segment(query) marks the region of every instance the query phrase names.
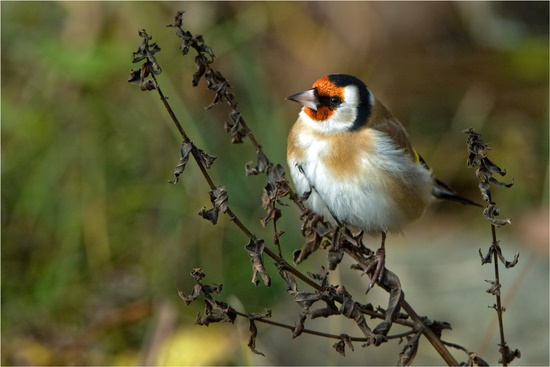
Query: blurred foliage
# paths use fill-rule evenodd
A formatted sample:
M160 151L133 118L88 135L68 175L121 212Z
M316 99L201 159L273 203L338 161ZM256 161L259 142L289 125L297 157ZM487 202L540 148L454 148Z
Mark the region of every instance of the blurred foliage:
M183 6L187 29L202 34L217 56L216 65L232 83L243 114L271 160L285 163L286 135L299 109L283 100L286 95L306 89L319 76L340 71L358 76L405 123L418 149L439 177L470 197L478 195L473 174L465 168L465 136L459 132L470 125L480 132L495 150L493 158L509 170L516 183L513 189L498 195L502 210L517 217L548 205L548 2L335 3L329 2L188 2L1 2L2 229L2 364L207 364L250 363L248 351L238 352L246 342L241 329L188 331L200 306L183 307L177 296L177 288L190 289L193 280L187 274L193 267L205 267L209 282L224 282L224 295L252 313L273 305L285 291L281 281L269 288L252 286L250 263L243 248L248 240L224 218L216 227L196 216L199 209L210 201L198 169L190 163L177 187L167 183L179 158L179 138L155 93L143 93L126 82L132 53L141 42L136 31L144 27L163 50L156 57L165 71L158 80L193 141L208 153L220 156L211 170L215 182L227 185L231 206L258 235L269 241L273 232L260 227L263 177L244 177L244 164L255 157L249 143L232 147L222 127L228 111L221 107L205 111L213 96L202 86L191 88L192 58L182 58L172 29L164 27ZM296 208L283 208L284 250L286 256L301 245ZM198 347L192 338L211 338L221 352L189 357ZM452 210L466 220L474 220L460 209L437 206L436 211ZM318 269L312 262L301 267L305 271ZM173 316L163 319L159 310L165 310Z

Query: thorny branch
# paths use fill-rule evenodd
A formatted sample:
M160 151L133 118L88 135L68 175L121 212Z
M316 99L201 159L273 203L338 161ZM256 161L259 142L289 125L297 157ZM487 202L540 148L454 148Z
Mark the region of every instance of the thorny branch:
M234 95L230 91L229 81L218 71L211 66L215 58L213 50L204 43L203 37L182 29L184 12L178 12L173 23L168 27L175 27L177 35L182 38L181 51L184 56L192 49L196 51L195 63L197 68L192 80L193 86L197 86L202 78L207 82L207 88L215 92L215 98L206 109L225 102L232 108L229 114L230 121L225 123L224 128L231 136L232 143L243 143L243 138L248 137L255 149L258 163L252 168L252 161L245 165L246 175L266 174L267 180L262 201L267 214L260 222L264 227L272 221L274 229L274 242L279 250L279 256L265 246L264 241L255 237L237 217L228 204L229 199L225 186L216 186L207 171L216 159L195 146L179 122L163 94L156 78L162 71L154 55L161 50L156 43L148 43L152 39L143 29L138 33L144 40L133 56L133 63L144 61L140 69L131 70L129 82L140 85L143 91L157 90L162 101L182 137L181 158L175 169L172 183L176 183L183 172L191 154L210 188L211 209L202 208L198 214L216 225L220 211L229 217L250 240L246 248L253 266L253 282L259 285L258 274L266 285L270 286L270 278L264 268L263 253L275 260L280 274L289 287L288 292L303 309L294 326L285 325L267 319L272 315L269 310L265 315L240 313L224 303L214 299L211 293L220 294L222 285L207 286L200 283L205 274L199 268L191 272L197 283L189 297L179 291L180 296L187 304L203 293L205 302L205 316L197 316L197 324L206 325L212 322L233 321L238 315L249 319L251 336L249 346L254 353L262 354L254 349L257 332L255 321L291 329L294 337L306 333L338 339L334 347L339 353L344 354L346 345L353 350L352 341L365 342L364 346L381 344L389 339L406 337L408 341L401 354L398 363L402 365L409 365L415 356L421 334L427 338L449 365L457 365L456 361L446 348L440 338L442 329L450 329L450 325L420 317L404 299L399 280L395 274L387 269L380 285L391 294L387 310L356 303L343 286L329 285L327 279L328 273L323 269L317 274L304 275L282 258L279 239L284 233L277 230L277 221L282 215L277 205L286 205L280 200L287 195L301 210L305 209L301 198L290 188L282 166L270 162L238 110ZM372 258L372 251L363 245L362 233L354 233L349 229L340 225L336 228L322 220L317 220L304 230L306 241L302 249L296 252L294 258L297 264L319 248L328 249L329 268L334 270L346 253L358 262L353 268L365 271ZM365 336L360 338L346 335L332 335L309 330L304 327L306 318L329 317L333 315L343 315L354 320ZM411 331L391 336L387 335L393 322L413 329ZM316 290L312 293L299 291L294 276ZM384 320L373 330L368 327L364 315ZM311 309L312 304L322 302L324 307ZM402 307L408 315L399 312Z
M506 366L516 358L520 358L521 354L518 349L512 351L508 346L505 339L503 320L503 314L505 310L501 302L501 287L498 263L498 259L504 264L506 269L513 267L518 263L519 256L519 252L516 253L512 261L507 261L503 255L496 236L496 228L511 223L511 219L500 219L494 218L500 214L500 209L492 199L490 189L490 184L508 188L513 185L513 181L507 184L499 181L493 177L494 173L504 176L508 171L502 169L486 157L491 147L480 138L480 134L470 128L463 131L468 134L467 145L469 154L467 162L468 168L477 167L476 174L479 180L479 188L483 199L487 204L483 214L491 223L492 244L486 256L484 256L479 248L479 253L482 265L489 263L494 262L495 281L487 280L491 285L487 290L488 293L493 294L496 298L496 304L492 308L496 309L500 335L500 348L501 358L499 362Z

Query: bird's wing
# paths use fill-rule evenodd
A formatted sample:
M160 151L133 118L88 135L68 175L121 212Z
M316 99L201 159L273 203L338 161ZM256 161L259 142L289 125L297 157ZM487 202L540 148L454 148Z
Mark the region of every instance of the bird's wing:
M407 153L419 164L428 170L431 170L424 160L413 148L407 132L403 126L389 111L381 102L376 99L373 108L366 125L371 128L385 133L392 138L397 147L402 148ZM465 204L477 206L482 206L473 201L458 195L455 190L446 184L434 177L434 186L432 195L437 198L458 202Z
M409 136L406 130L397 118L394 117L391 113L381 102L376 99L372 109L372 111L367 121L366 126L373 129L387 134L393 141L398 148L401 148L415 160L418 162L418 159L414 150L411 144Z

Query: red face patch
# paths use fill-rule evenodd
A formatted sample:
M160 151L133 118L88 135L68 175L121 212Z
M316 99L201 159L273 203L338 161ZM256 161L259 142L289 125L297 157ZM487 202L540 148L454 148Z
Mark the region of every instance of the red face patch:
M313 84L313 88L316 88L318 96L321 98L339 97L342 102L344 102L344 88L337 86L332 82L330 81L328 75L319 79ZM326 120L332 116L336 107L330 105L326 105L322 104L322 105L318 107L317 111L310 109L312 108L305 107L304 110L305 113L316 122L321 122Z

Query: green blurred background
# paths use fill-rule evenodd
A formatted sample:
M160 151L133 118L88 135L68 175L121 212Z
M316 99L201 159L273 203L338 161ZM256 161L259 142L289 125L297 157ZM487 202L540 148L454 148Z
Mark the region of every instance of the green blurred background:
M519 266L502 272L506 332L509 345L522 351L521 365L548 365L548 43L548 2L276 2L1 2L2 235L2 365L75 365L350 364L395 364L401 347L394 342L379 348L357 349L343 358L332 350L333 341L306 336L291 341L291 333L259 325L258 347L267 357L254 356L247 348L248 326L245 320L203 328L193 324L202 302L186 306L177 296L178 287L188 294L193 285L189 270L202 266L210 283L224 283L222 298L241 311L259 312L272 307L276 320L292 324L299 312L269 259L265 264L275 283L270 289L252 286L250 262L243 248L248 240L224 217L216 227L201 219L196 211L210 204L205 183L192 161L176 186L167 183L179 158L180 139L157 95L127 83L132 53L141 44L137 29L145 28L163 50L156 57L164 71L158 81L188 133L200 148L219 157L210 172L215 182L227 186L231 207L250 229L269 244L274 232L259 225L264 177L244 177L244 163L255 159L251 144L231 145L223 127L228 111L224 105L205 111L213 96L203 85L192 89L193 57L182 57L171 23L177 10L185 9L184 28L201 35L218 56L214 64L232 83L242 114L271 160L285 164L286 135L300 108L283 97L308 88L316 79L329 73L350 73L364 80L374 93L405 124L417 148L439 177L470 198L479 198L474 171L467 169L464 128L474 127L493 148L490 158L510 171L504 181L516 180L512 189L494 189L494 198L514 224L497 232L507 259L521 252ZM496 364L498 353L493 310L486 308L496 301L484 292L493 276L491 264L481 268L477 251L490 245L490 227L477 210L439 202L403 235L388 238L388 266L400 276L407 298L419 314L451 322L454 330L443 335ZM344 283L359 301L385 305L385 293L376 289L365 299L362 282L345 261L330 277L333 284ZM279 227L286 232L282 239L285 257L301 246L297 208L284 208ZM345 320L334 319L308 323L308 327L355 335L359 332ZM435 365L443 363L424 340L414 364ZM300 266L300 270L316 272L325 261L322 251Z

